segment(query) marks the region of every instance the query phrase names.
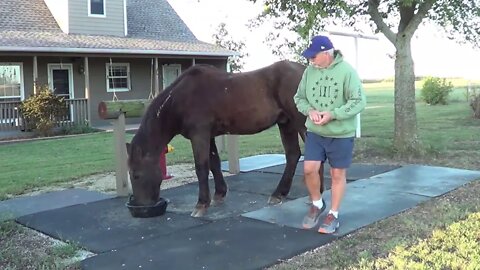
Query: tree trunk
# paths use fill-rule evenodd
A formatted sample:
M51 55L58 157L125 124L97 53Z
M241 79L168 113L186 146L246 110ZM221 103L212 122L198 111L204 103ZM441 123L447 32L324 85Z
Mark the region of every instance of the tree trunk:
M101 101L98 106L98 113L100 118L105 119L117 119L121 113L125 113L125 118L138 117L142 117L146 109L151 102L151 100L143 99L141 100L133 100L111 101Z
M395 78L394 92L395 94L395 122L394 143L394 147L401 156L410 156L418 151L419 141L418 142L416 115L415 94L415 82L414 65L411 53L411 36L404 33L398 33L396 41Z

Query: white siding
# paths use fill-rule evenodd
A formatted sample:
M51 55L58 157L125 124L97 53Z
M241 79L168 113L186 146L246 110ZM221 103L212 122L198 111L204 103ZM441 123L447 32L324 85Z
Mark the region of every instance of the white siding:
M55 19L57 23L61 29L64 33L69 33L69 27L68 4L69 0L44 0L44 1Z
M125 35L124 28L124 0L104 0L106 4L105 11L105 17L98 17L88 16L88 0L69 0L70 33L98 35L104 35L123 36Z

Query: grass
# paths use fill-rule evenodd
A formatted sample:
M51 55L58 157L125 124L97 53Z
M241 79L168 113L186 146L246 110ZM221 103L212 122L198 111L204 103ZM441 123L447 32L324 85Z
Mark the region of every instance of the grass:
M0 163L3 169L0 178L0 200L7 198L12 195L18 195L33 190L38 187L63 183L64 184L89 175L114 170L115 159L113 145L113 133L95 133L87 135L51 140L44 140L13 144L0 145ZM263 132L259 135L241 136L239 141L240 155L242 157L265 153L281 153L282 149L278 129L273 128ZM174 152L167 155L168 164L191 163L193 159L190 142L178 135L169 143L175 147ZM227 160L227 154L222 152L221 156L223 160ZM132 135L128 135L127 140L131 139Z
M418 252L418 244L426 241L426 247L432 247L431 252L435 254L442 251L433 244L433 235L438 231L447 233L442 235L443 241L453 242L458 246L470 245L475 241L478 247L480 243L478 228L471 233L464 234L463 238L449 232L448 227L466 223L468 228L476 226L480 208L480 199L477 195L480 191L480 181L476 181L471 184L461 187L454 191L420 204L414 208L402 213L380 221L361 229L336 241L331 244L273 266L269 270L331 269L470 269L465 267L451 268L446 264L439 267L432 267L425 262L420 267L395 267L395 264L400 265L407 263L412 256L416 256L416 260L422 262L428 260L431 254ZM450 253L455 256L463 256L460 250L450 249ZM469 254L478 254L478 248L473 248ZM397 253L397 249L403 250L400 257ZM474 221L468 218L473 215Z
M31 270L43 269L47 270L52 269L76 269L77 264L73 264L68 260L75 256L79 250L77 245L66 243L52 244L48 238L38 235L33 235L24 228L13 221L0 222L0 242L2 246L0 253L0 269L11 270ZM20 255L17 246L22 248ZM40 244L42 248L38 248ZM41 254L38 253L40 249Z
M272 267L277 269L403 269L412 260L416 263L422 262L420 269L428 268L438 269L421 260L433 258L435 264L441 262L426 251L427 247L450 241L459 240L454 245L458 247L468 247L474 240L479 245L478 233L475 240L470 234L464 239L453 233L451 228L473 225L477 226L478 222L476 213L480 212L480 180L445 195L421 204L415 208L371 225L326 246ZM417 119L419 136L426 150L425 155L409 160L397 160L391 147L394 129L393 91L391 83L368 84L366 88L368 107L362 114L362 138L356 140L355 162L372 163L415 163L478 170L480 166L480 120L472 118L472 111L467 102L464 88L459 81L449 98L450 104L443 106L430 106L422 103L417 96ZM113 135L109 133L97 133L87 135L14 144L0 145L0 163L3 169L0 178L0 199L27 192L38 187L56 185L68 185L77 179L88 175L114 170ZM277 128L272 128L258 134L240 137L239 146L241 157L259 154L283 152ZM15 269L2 267L2 259L21 260L11 256L8 247L16 245L7 241L14 235L21 235L23 229L12 222L0 223L0 241L4 247L0 253L0 268ZM171 144L175 147L175 151L167 155L168 164L192 163L191 147L188 141L181 137L175 137ZM49 250L45 258L33 262L37 269L45 269L45 265L57 265L59 258L71 256L77 247L73 245L56 249ZM470 252L468 248L462 249L448 249L453 256ZM226 153L221 153L223 161L227 158ZM443 269L449 269L453 266L445 264ZM468 253L473 259L477 253ZM432 249L432 253L446 251L441 251Z
M479 247L480 225L480 212L469 214L465 220L453 223L445 229L438 229L434 230L431 236L426 239L419 240L417 243L411 246L397 245L389 255L385 258L380 258L375 260L362 258L358 265L350 268L363 270L374 269L420 269L424 268L435 269L480 269L480 251Z
M113 144L112 134L98 133L82 136L51 140L43 140L24 143L10 144L0 146L0 163L3 169L0 178L0 198L5 197L9 194L17 195L35 188L47 185L52 185L71 181L78 178L100 172L112 171L114 165Z
M113 135L109 133L96 133L87 135L53 140L45 140L14 144L0 145L0 163L4 169L0 177L0 199L30 191L38 187L70 182L85 176L114 170ZM468 166L469 161L465 158L477 157L469 167L479 167L479 155L475 153L480 148L477 134L480 123L471 117L471 110L465 101L459 100L445 106L429 106L422 103L417 103L419 135L432 156L423 158L431 160L440 155L447 155L462 160L461 166ZM362 115L362 138L357 141L357 153L359 157L378 156L391 156L391 141L394 129L393 122L393 91L388 89L367 88L368 108ZM282 146L277 128L273 127L259 134L240 137L239 146L241 157L265 153L282 153ZM193 159L189 142L182 137L178 136L170 143L175 147L175 151L167 156L168 164L191 163ZM458 89L451 94L455 99L460 96L462 90ZM227 153L221 153L221 158L226 161ZM462 132L457 132L460 125Z

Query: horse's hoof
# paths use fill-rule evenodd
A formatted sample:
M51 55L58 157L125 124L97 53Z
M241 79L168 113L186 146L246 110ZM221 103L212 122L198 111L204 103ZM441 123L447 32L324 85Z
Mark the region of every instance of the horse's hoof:
M214 207L218 206L223 205L225 201L223 197L217 199L214 199L212 202L212 206L216 206Z
M207 208L196 208L192 211L191 216L194 217L202 217L206 214L207 210Z
M212 206L218 206L224 204L225 200L225 195L221 196L223 195L214 195L212 203Z
M282 203L282 199L277 197L270 196L268 202L269 205L278 205Z

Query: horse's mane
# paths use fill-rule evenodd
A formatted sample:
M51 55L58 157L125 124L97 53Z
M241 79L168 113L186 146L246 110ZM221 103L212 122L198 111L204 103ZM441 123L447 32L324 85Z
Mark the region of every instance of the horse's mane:
M166 99L171 97L172 92L177 86L185 77L195 75L201 72L202 69L207 69L211 68L215 69L215 67L207 64L198 64L191 67L186 70L180 74L180 76L176 78L174 82L173 82L158 94L152 101L148 107L141 121L140 128L146 131L144 129L149 127L148 122L151 118L152 119L158 118L160 108L168 106L171 101Z

